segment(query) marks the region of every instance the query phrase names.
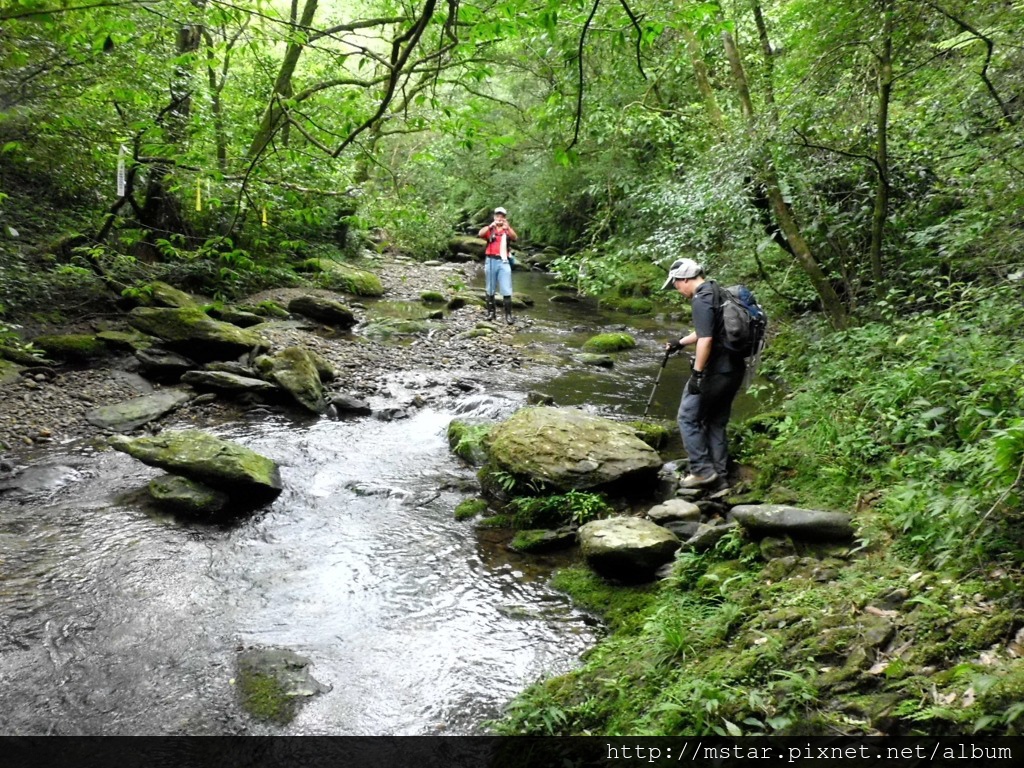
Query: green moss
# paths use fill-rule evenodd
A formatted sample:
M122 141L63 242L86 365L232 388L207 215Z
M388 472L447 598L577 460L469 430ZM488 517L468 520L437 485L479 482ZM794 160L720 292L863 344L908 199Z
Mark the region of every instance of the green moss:
M603 297L600 301L600 305L605 308L625 313L631 315L640 315L651 314L654 310L654 304L651 300L644 298L610 296L612 297Z
M583 346L584 350L595 353L607 353L620 351L636 347L636 341L634 337L627 333L616 332L616 333L599 334L590 338Z
M430 304L435 303L444 303L446 300L446 296L440 292L434 291L425 291L420 294L420 298L422 302Z
M250 670L239 671L238 687L242 706L250 714L257 719L281 725L287 725L295 716L294 699L288 696L283 686L273 675L266 675Z
M671 436L670 429L663 424L646 421L632 421L627 423L634 429L636 436L648 445L658 451L667 443Z
M482 499L468 499L459 503L456 507L454 513L454 518L459 521L467 520L486 512L488 508L487 502Z
M503 514L496 514L484 518L476 522L476 527L480 528L503 529L508 529L513 527L513 520L511 516Z
M270 300L265 300L257 304L249 305L239 305L238 309L245 312L250 312L265 317L280 319L287 319L289 315L288 311L275 302Z
M312 258L302 262L296 267L301 271L315 273L317 283L327 288L359 296L378 297L384 295L384 288L380 279L376 274L330 259Z
M64 335L48 335L40 336L33 340L33 344L41 349L48 355L58 359L73 361L86 361L100 358L107 354L107 347L102 340L91 334L66 334Z
M657 585L615 586L600 577L587 567L570 567L558 571L551 580L551 587L569 595L577 605L600 615L613 628L619 629L636 624L641 619L642 615L654 605L658 589Z

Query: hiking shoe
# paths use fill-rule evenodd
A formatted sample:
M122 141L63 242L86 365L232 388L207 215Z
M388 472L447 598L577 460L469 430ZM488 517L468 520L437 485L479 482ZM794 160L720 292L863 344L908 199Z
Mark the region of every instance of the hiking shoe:
M718 475L713 472L708 475L703 475L689 474L680 481L680 487L685 488L701 488L709 485L718 480Z

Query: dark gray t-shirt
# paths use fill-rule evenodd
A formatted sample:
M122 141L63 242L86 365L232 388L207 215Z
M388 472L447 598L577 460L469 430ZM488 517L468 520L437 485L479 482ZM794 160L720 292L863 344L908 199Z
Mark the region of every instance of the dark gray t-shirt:
M713 341L710 359L706 368L708 373L725 373L743 369L744 365L742 357L731 354L724 346L724 330L721 312L716 309L717 305L714 280L706 280L696 290L691 302L693 323L698 337L712 337Z

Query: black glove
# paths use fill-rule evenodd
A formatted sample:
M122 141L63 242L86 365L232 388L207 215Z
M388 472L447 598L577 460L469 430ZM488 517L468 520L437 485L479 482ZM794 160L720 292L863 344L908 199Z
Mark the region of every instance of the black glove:
M683 349L683 344L677 339L667 342L666 347L667 354L671 355L676 353Z
M692 395L700 395L702 390L702 386L704 375L704 371L697 371L693 370L687 385L687 392Z

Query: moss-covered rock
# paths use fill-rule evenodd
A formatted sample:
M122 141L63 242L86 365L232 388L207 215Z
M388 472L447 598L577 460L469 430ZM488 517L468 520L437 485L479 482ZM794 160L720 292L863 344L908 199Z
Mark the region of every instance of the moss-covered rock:
M650 487L662 462L656 451L637 438L629 426L573 409L546 407L522 408L508 419L491 430L485 441L488 454L499 468L561 491L594 489L614 485L625 487Z
M148 465L159 467L175 474L179 474L228 493L234 501L260 503L274 499L282 490L279 468L274 461L238 444L195 430L166 431L155 437L130 438L120 435L111 437L109 442L114 449L128 454Z
M302 262L297 266L301 271L312 272L316 274L319 282L326 288L365 297L378 297L384 295L384 287L378 275L332 259L321 259L313 258Z
M448 249L451 254L468 253L478 257L483 257L487 244L484 239L473 236L458 235L450 239L448 243Z
M436 291L425 291L420 294L421 301L428 304L438 304L446 302L447 298L443 293Z
M527 553L535 553L548 552L568 548L574 545L576 541L575 531L569 529L552 530L548 529L519 530L509 544L509 548L516 552Z
M127 331L105 330L97 333L96 337L111 349L135 352L149 349L158 340L154 337L134 331Z
M266 300L255 304L243 304L238 306L238 309L245 312L250 312L265 318L283 319L287 319L289 315L288 311L275 302L270 300Z
M237 684L242 706L251 715L257 719L280 725L286 724L293 719L300 704L308 698L331 689L315 680L310 673L311 661L289 650L277 649L249 649L240 653L237 664Z
M631 315L642 315L651 314L654 310L654 303L650 300L645 298L609 296L611 297L603 297L600 301L600 305L605 308L625 313Z
M493 422L473 419L455 419L448 424L447 437L450 449L458 456L472 466L483 466L487 460L487 454L484 441L493 426Z
M44 351L48 356L60 360L79 362L85 362L101 358L107 355L109 350L106 344L94 334L64 334L60 335L45 335L34 338L33 344Z
M464 521L485 513L488 508L487 502L482 499L477 498L473 499L468 499L461 502L457 505L454 511L454 518L458 521Z
M620 332L595 335L586 341L583 346L584 350L595 353L610 353L634 348L637 344L635 339L631 334Z
M315 414L323 414L327 406L324 397L323 389L316 358L310 351L303 347L291 346L279 351L272 356L262 356L260 360L260 369L267 378L288 393L300 406Z
M289 312L300 314L328 325L344 328L349 328L355 325L356 321L355 315L351 308L340 302L318 296L307 295L294 298L288 304Z
M199 306L175 309L139 307L131 311L127 319L131 325L144 333L160 338L173 350L186 355L193 360L205 361L234 358L250 352L265 349L268 344L256 334L228 323L217 321L205 314Z
M230 501L228 495L201 483L177 475L167 475L153 480L147 485L150 495L158 505L172 512L192 517L205 518L214 517L223 511Z

